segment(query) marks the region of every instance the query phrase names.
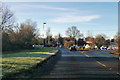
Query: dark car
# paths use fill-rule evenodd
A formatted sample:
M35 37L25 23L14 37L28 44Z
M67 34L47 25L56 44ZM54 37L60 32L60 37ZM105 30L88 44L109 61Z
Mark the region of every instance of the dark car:
M70 51L77 51L76 46L71 46L70 49Z

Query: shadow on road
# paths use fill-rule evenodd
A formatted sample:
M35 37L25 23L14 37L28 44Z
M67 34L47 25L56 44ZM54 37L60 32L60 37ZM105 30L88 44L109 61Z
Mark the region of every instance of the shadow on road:
M83 53L73 52L75 51L71 52L68 50L64 49L62 50L61 51L62 54L60 54L60 53L53 57L49 60L48 61L46 64L42 65L42 67L39 67L37 72L35 72L35 74L30 77L33 78L96 78L96 79L98 78L102 78L101 80L105 80L103 78L118 78L118 76L116 72L117 72L118 68L118 58L114 57L86 57ZM101 65L102 64L106 64L106 67ZM95 80L95 79L91 79L94 80ZM99 61L99 65L98 63ZM77 53L79 54L76 54Z

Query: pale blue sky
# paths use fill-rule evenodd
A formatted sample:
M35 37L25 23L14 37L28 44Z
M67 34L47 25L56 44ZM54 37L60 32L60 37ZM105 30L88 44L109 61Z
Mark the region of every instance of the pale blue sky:
M7 2L119 2L119 0L2 0L0 1Z
M116 2L16 2L12 3L7 3L14 12L18 22L23 22L27 19L30 19L37 22L37 27L40 28L40 32L43 33L43 27L42 29L43 23L44 22L46 22L47 23L45 27L46 30L48 26L49 28L50 26L52 33L53 36L59 34L57 33L61 33L63 36L67 36L65 34L65 30L69 27L73 26L77 26L81 33L83 33L85 37L87 36L88 32L88 30L92 32L93 36L95 36L98 34L104 34L108 36L108 38L111 38L117 33L118 29L118 3Z

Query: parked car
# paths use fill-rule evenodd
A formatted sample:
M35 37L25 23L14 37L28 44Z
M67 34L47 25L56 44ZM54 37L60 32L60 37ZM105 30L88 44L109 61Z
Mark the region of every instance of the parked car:
M70 49L70 51L77 51L76 46L71 46Z
M101 46L100 49L103 50L107 50L107 47L105 46Z

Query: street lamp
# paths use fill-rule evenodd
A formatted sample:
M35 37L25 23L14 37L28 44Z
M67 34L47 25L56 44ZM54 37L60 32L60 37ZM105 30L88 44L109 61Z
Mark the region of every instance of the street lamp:
M43 29L44 31L44 26L46 23L44 21L43 25Z
M45 34L44 30L44 27L46 26L44 26L46 23L44 21L43 26L43 43L45 47L45 37L44 32Z

